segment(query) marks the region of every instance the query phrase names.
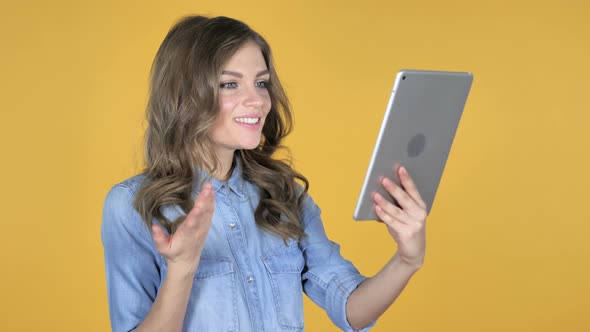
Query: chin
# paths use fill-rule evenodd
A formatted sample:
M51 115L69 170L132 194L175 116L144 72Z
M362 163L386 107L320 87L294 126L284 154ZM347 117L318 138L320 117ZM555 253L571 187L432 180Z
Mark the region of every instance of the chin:
M240 148L243 150L252 150L256 149L259 145L259 144L255 145L245 145Z
M258 141L244 142L241 145L241 149L246 150L252 150L256 148L260 145L260 140L256 140Z

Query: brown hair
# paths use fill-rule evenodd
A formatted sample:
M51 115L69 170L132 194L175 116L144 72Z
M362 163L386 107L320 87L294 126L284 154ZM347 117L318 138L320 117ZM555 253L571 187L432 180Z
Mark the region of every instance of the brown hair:
M218 113L218 100L219 78L223 65L246 41L252 41L260 47L270 74L269 92L271 100L271 107L262 130L261 144L253 150L237 150L234 157L240 159L244 178L261 188L260 202L255 212L255 218L258 226L285 239L298 239L304 235L300 213L302 203L309 186L306 178L294 170L289 162L271 158L277 150L284 147L280 144L292 129L292 117L288 99L281 85L274 67L270 48L265 39L241 21L225 17L208 18L201 16L190 16L182 19L171 28L157 52L151 71L149 99L146 112L148 124L145 140L145 179L134 201L134 206L150 228L154 217L171 233L185 217L172 221L163 216L162 208L168 205L179 205L187 214L193 206L191 196L193 181L198 174L195 168L204 169L212 175L219 166L208 132ZM297 185L296 180L303 182L303 191Z

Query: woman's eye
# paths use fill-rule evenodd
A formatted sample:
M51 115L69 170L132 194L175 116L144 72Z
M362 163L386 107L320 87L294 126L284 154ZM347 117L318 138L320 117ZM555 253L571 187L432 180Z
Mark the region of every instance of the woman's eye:
M256 87L261 88L268 88L270 85L271 84L267 81L258 81L260 82L256 82Z
M231 89L237 88L237 83L235 82L224 82L220 83L220 88L224 88Z

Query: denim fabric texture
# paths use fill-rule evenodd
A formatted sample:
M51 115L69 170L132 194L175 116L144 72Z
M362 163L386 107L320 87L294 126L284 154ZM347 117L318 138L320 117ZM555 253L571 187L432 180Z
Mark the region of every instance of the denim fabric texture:
M339 245L329 240L326 236L320 215L320 210L309 195L305 198L302 219L307 236L299 241L285 241L274 235L259 229L255 224L254 213L259 201L259 189L253 184L243 179L239 162L228 181L211 180L215 193L215 209L211 226L195 276L185 317L183 331L250 331L261 332L290 331L304 331L303 306L303 293L325 310L332 322L344 331L354 331L347 321L345 307L348 296L365 279L352 264L340 255ZM113 331L133 331L141 323L153 304L167 272L166 261L155 249L150 232L133 206L133 199L143 180L143 175L138 175L114 186L109 192L104 203L101 235L104 249L110 318ZM162 211L171 221L183 214L180 208L171 206ZM200 188L196 181L193 190L193 199L197 196Z

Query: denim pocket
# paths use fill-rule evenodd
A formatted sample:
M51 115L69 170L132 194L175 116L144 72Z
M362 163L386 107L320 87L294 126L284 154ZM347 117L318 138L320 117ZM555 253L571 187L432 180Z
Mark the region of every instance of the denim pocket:
M280 325L285 328L299 330L303 330L304 325L303 316L302 280L301 273L305 263L303 255L296 241L288 246L272 251L261 258L269 275L278 319Z
M230 260L223 257L201 257L199 265L196 273L194 279L184 324L184 331L238 331L237 297L235 277L235 273Z

